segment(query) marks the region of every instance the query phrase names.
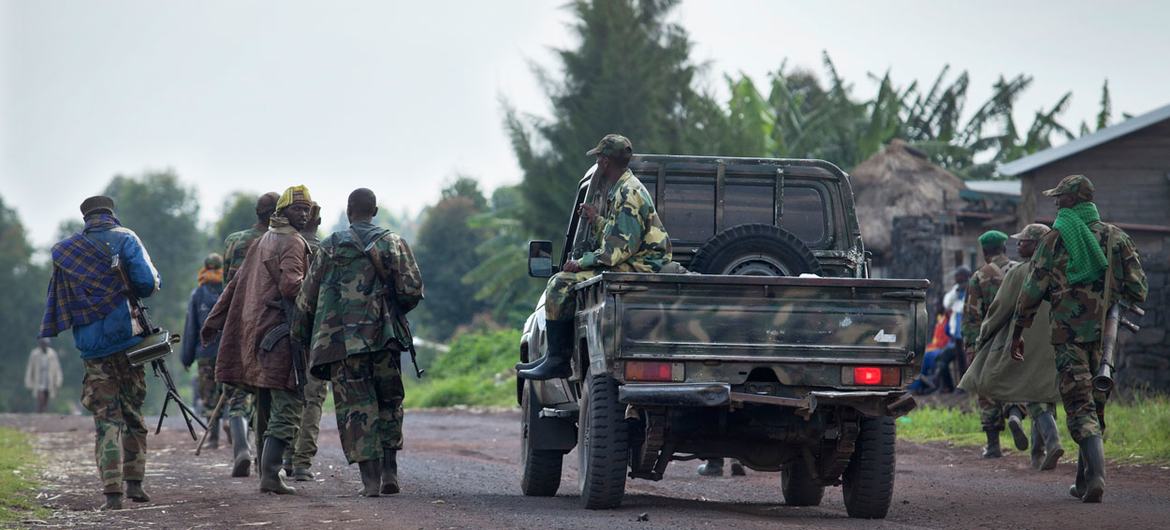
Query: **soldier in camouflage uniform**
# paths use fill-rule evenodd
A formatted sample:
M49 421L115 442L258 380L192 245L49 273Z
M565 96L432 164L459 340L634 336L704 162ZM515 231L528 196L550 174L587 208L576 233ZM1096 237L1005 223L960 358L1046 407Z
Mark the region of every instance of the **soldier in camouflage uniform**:
M575 310L573 286L605 271L657 273L672 260L670 240L656 211L652 198L646 189L627 167L632 155L632 144L623 135L609 134L602 138L596 147L585 154L596 157L596 168L592 177L606 198L603 216L590 204L583 204L580 209L582 218L593 225L599 246L564 264L562 271L552 276L546 288L544 299L548 352L535 366L517 365L518 375L526 379L543 380L568 376L571 372L570 356L573 348L573 322Z
M402 427L404 394L400 368L400 353L408 348L408 333L400 327L397 316L410 311L424 298L422 278L412 252L404 239L392 232L371 223L377 211L375 194L363 188L350 193L346 214L351 224L348 230L333 233L322 242L313 259L297 299L298 318L292 330L293 340L301 342L310 350L310 374L332 382L339 436L348 462L358 464L363 485L360 495L371 497L399 493L396 454L403 446Z
M251 394L243 388L224 383L221 390L229 396L223 415L228 418L229 432L241 433L239 437L232 434L231 441L233 448L233 464L231 477L245 477L249 475L252 461L252 454L249 445L248 422L255 424L254 411L250 401ZM239 270L252 244L267 231L270 219L274 212L279 196L276 192L268 192L259 197L256 204L257 223L248 229L230 234L225 240L225 251L223 255L224 285L228 284Z
M968 283L961 324L961 329L968 367L970 366L977 349L977 343L984 318L1006 274L1019 264L1006 256L1007 234L997 230L990 230L978 237L986 264L974 272ZM1022 427L1023 405L1015 403L1002 403L980 395L976 398L980 409L981 424L988 440L982 454L984 458L1001 458L1000 435L1005 427L1005 411L1017 450L1027 450L1028 439Z
M318 451L318 441L323 404L328 390L326 381L308 374L303 390L305 403L300 426L296 440L286 451L284 468L286 475L299 482L311 481L314 476L310 470L313 459ZM309 224L300 233L309 245L311 254L315 255L320 245L318 230L321 223L320 208L318 204L314 203L311 211Z
M1056 188L1045 191L1044 195L1053 197L1059 210L1052 231L1043 238L1033 258L1033 273L1023 287L1017 310L1017 326L1012 338L1012 357L1023 360L1022 330L1032 325L1038 307L1045 299L1051 303L1052 342L1056 351L1056 366L1059 373L1059 389L1065 409L1068 429L1080 448L1077 478L1069 493L1085 502L1100 502L1105 488L1104 452L1102 442L1105 403L1108 396L1093 389L1091 381L1100 364L1102 352L1102 327L1109 305L1117 302L1140 303L1146 299L1148 287L1136 247L1127 234L1115 226L1102 222L1093 201L1094 185L1084 175L1072 175L1063 179Z

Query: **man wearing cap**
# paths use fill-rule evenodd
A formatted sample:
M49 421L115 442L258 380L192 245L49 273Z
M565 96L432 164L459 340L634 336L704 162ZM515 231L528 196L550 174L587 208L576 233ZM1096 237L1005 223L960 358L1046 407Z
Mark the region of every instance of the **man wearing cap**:
M308 189L302 185L286 189L278 201L267 232L253 244L237 274L229 283L204 324L201 335L204 344L210 344L221 330L221 347L216 364L216 381L254 389L256 394L256 432L261 471L260 491L282 494L295 493L280 477L281 458L285 449L295 439L303 407L303 400L296 381L304 375L295 373L294 368L304 359L293 359L301 352L289 341L287 308L294 302L306 271L309 246L298 232L308 224L312 203Z
M1032 465L1035 469L1052 470L1064 453L1055 419L1055 403L1059 397L1056 385L1055 353L1051 343L1051 329L1046 326L1033 326L1023 335L1026 352L1024 364L1014 361L1009 353L1010 339L1014 332L1014 317L1023 284L1033 271L1031 260L1040 239L1050 230L1046 225L1032 224L1010 237L1017 240L1018 253L1025 261L1008 271L987 310L973 349L977 353L959 388L979 395L981 400L1003 403L1027 403L1027 412L1032 418ZM1046 302L1040 305L1038 313L1042 319L1048 318L1050 304Z
M672 253L669 238L656 211L651 195L627 167L632 156L632 145L628 139L618 134L609 134L602 138L596 147L585 154L596 157L596 167L592 176L606 202L603 216L590 204L581 204L580 217L590 223L598 236L598 248L585 250L578 258L569 261L549 280L545 293L545 305L548 354L536 363L517 365L518 375L527 379L544 380L569 376L571 371L570 356L573 348L575 307L572 291L573 286L604 271L641 272L658 272L671 261Z
M1019 264L1007 257L1005 244L1008 237L1003 231L992 230L980 235L979 240L986 263L973 274L969 281L965 300L961 325L964 352L969 367L976 352L976 345L984 318L1006 274ZM999 440L1005 425L1004 416L1006 411L1016 447L1021 450L1027 449L1028 439L1022 428L1023 404L997 402L982 395L978 395L982 428L986 434L987 442L982 454L983 458L998 458L1002 456Z
M1058 385L1065 409L1068 429L1080 448L1076 481L1069 493L1087 502L1101 502L1105 485L1104 452L1102 440L1106 394L1094 391L1090 381L1100 365L1102 350L1102 326L1109 306L1118 302L1137 304L1145 300L1148 288L1136 247L1125 231L1101 220L1093 200L1094 186L1084 175L1071 175L1043 194L1054 198L1058 211L1052 230L1042 239L1032 260L1034 268L1023 288L1018 304L1015 329L1012 338L1012 356L1018 360L1026 360L1022 331L1031 327L1042 301L1051 302L1050 318L1056 367L1060 375Z
M219 345L217 340L205 346L200 344L199 333L204 322L223 290L223 259L219 254L211 253L204 261L204 265L199 271L197 276L198 286L192 291L189 300L180 359L185 369L189 369L198 360L197 386L199 395L209 416L218 402L220 391L215 381L215 363ZM208 425L207 448L218 449L218 429L219 423L218 419Z
M231 442L233 446L233 462L231 477L245 477L249 475L252 462L252 456L249 444L249 419L254 412L251 402L251 393L245 389L223 382L222 389L228 396L224 417L228 418L229 432L241 434L232 436ZM228 284L242 265L249 250L254 242L266 233L280 195L274 192L268 192L258 197L255 209L257 223L245 230L232 233L225 239L224 266L224 285Z
M81 402L93 415L96 431L96 459L105 497L102 509L121 509L125 481L125 496L137 503L151 500L141 485L145 475L147 430L141 412L147 388L143 366L131 366L124 351L143 342L142 332L132 318L126 291L131 289L137 297L148 297L159 289L161 279L140 239L132 230L123 227L114 213L115 203L110 197L94 196L80 204L85 224L83 230L54 245L52 252L53 269L40 337L52 337L67 329L72 329L75 344L85 365ZM114 267L115 263L126 272L128 286Z

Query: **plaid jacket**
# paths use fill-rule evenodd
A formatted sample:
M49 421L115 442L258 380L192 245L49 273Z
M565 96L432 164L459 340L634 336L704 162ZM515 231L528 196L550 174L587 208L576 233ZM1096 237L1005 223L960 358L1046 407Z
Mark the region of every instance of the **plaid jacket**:
M120 305L127 302L123 294L124 282L111 268L112 253L81 233L77 233L52 247L53 272L48 288L46 308L42 322L40 337L52 337L75 326L82 326L102 319Z

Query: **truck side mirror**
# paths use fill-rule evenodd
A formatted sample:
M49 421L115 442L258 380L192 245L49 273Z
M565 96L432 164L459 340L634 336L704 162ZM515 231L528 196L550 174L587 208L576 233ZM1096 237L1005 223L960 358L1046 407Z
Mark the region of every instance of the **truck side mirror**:
M553 275L552 241L533 240L528 243L528 273L531 277L540 278L547 278Z

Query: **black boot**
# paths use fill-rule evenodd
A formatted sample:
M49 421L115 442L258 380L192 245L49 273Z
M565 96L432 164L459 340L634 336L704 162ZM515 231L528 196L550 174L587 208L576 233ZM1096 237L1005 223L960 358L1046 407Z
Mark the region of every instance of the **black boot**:
M359 462L358 464L363 487L359 495L366 497L378 497L380 494L380 489L382 478L382 461L378 459Z
M284 441L270 436L265 436L264 445L261 455L261 470L260 491L281 494L293 494L297 491L285 483L280 475L282 455L288 443Z
M125 480L126 490L125 496L135 502L148 502L151 500L149 496L143 489L141 480Z
M998 458L1002 457L1002 452L1000 446L1000 432L993 430L986 430L987 444L982 453L982 458Z
M105 502L99 509L103 511L112 510L119 510L123 509L123 505L122 501L123 495L122 493L105 493Z
M1082 501L1086 503L1099 503L1102 499L1105 487L1105 464L1103 442L1100 436L1095 435L1089 437L1082 441L1081 446L1084 451L1085 461L1085 489Z
M1045 460L1045 449L1041 429L1038 425L1038 419L1034 417L1031 423L1031 451L1030 455L1031 459L1030 463L1032 468L1037 470L1041 469Z
M730 467L731 469L731 476L746 476L746 472L744 467L741 462L737 460L733 460Z
M514 369L518 372L522 370L529 370L538 366L543 362L543 357L534 360L526 362L520 362L516 363Z
M1028 449L1029 445L1028 438L1023 429L1023 417L1018 407L1009 407L1009 417L1007 423L1009 429L1012 435L1015 446L1018 450L1023 451Z
M1053 413L1050 411L1045 411L1034 420L1034 424L1038 426L1041 432L1041 437L1043 441L1045 457L1040 467L1043 470L1051 470L1055 468L1064 452L1060 439L1059 429L1056 423Z
M391 495L399 493L398 470L396 459L397 450L386 449L383 453L381 476L381 494L386 495Z
M713 458L711 459L707 459L705 463L701 465L697 468L697 472L700 476L713 477L721 477L723 474L724 458Z
M569 377L572 373L570 358L572 352L574 327L572 321L558 321L548 320L546 324L548 351L546 355L536 367L518 372L520 378L535 380L544 380Z
M1070 486L1069 491L1070 495L1079 499L1083 498L1085 493L1086 461L1083 448L1081 448L1078 455L1077 470L1074 485Z
M230 419L232 435L231 435L234 457L233 467L231 477L245 477L249 476L252 462L252 457L248 442L248 432L246 423L243 417L235 416Z
M206 443L206 447L211 450L217 450L219 447L219 420L218 418L208 426L208 438Z

